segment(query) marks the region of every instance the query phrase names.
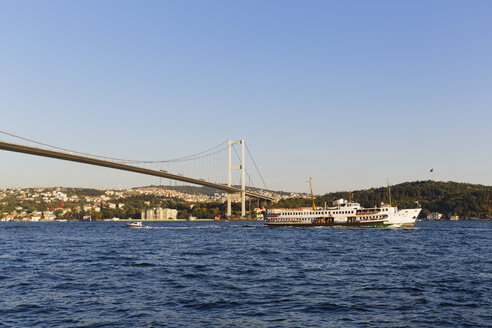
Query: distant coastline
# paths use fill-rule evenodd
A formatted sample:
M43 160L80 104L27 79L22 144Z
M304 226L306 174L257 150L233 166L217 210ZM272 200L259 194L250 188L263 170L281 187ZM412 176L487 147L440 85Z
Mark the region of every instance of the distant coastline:
M123 220L141 220L141 211L151 208L175 209L178 213L176 219L167 221L207 220L224 219L226 210L225 205L225 194L211 192L210 188L194 187L160 187L153 186L123 190L76 188L45 188L41 187L31 188L12 188L0 190L0 221L57 221L61 220L74 221L99 221L117 218ZM392 186L392 202L400 208L412 208L419 205L422 209L418 219L420 222L438 215L439 220L468 220L481 221L492 220L492 187L487 186L453 182L428 181L407 182ZM388 202L388 190L384 187L348 192L338 192L315 196L315 202L320 206L340 198L348 199L351 197L365 207L372 207L383 202ZM248 202L247 213L248 218L255 220L261 217L259 206L294 208L311 206L311 201L307 194L267 191L272 195L276 195L277 202L272 204ZM240 209L239 203L233 202L233 219L239 219ZM160 221L163 219L155 219L151 221Z

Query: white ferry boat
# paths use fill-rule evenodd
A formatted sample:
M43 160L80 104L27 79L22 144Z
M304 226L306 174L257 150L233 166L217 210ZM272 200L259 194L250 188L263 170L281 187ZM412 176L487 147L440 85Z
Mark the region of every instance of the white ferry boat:
M317 208L314 203L314 197L312 196L313 203L312 208L284 209L274 209L266 210L264 214L265 220L265 225L272 226L383 226L406 227L412 227L422 208L400 210L396 207L391 206L391 195L390 198L390 204L381 203L381 207L367 208L362 208L359 203L348 201L341 199L334 201L331 207Z
M358 203L352 202L348 202L342 198L333 202L332 207L316 208L280 209L274 209L266 210L265 217L265 224L271 226L395 226L412 227L421 209L406 209L400 210L387 204L383 204L379 207L371 208L362 208Z

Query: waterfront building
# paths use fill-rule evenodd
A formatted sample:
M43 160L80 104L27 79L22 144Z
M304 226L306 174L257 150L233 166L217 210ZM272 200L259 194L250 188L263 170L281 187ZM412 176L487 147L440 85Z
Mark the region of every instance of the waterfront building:
M176 209L160 208L154 208L152 209L146 209L141 212L141 216L142 220L176 220L178 211Z
M43 211L43 220L48 221L52 221L56 219L56 214L53 212L49 211L45 211L44 213Z
M437 212L434 212L427 215L427 220L440 220L442 216L442 214Z

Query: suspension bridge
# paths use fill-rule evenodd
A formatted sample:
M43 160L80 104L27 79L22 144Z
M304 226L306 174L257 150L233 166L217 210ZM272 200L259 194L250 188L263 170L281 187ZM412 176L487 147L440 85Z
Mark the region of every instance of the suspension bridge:
M231 205L233 195L240 195L241 201L241 216L246 217L245 203L246 197L269 201L273 201L274 197L266 191L268 189L252 155L243 138L237 141L228 140L216 146L196 154L168 160L133 160L95 155L76 151L39 142L2 131L0 131L3 135L27 142L36 144L36 147L12 142L0 141L0 150L8 151L86 164L137 173L168 179L175 182L179 181L183 183L203 186L227 193L227 216L232 216ZM245 166L245 148L265 188L264 190L255 186L251 177ZM232 174L234 170L240 170L240 183L233 183ZM246 174L250 184L255 190L246 190ZM233 165L232 152L234 152L237 158L238 165ZM221 168L222 174L218 173L216 169L212 170L212 165ZM224 170L227 174L227 184L222 179ZM228 153L227 162L222 155L226 152ZM212 159L208 163L203 163L203 159ZM185 163L191 164L186 167ZM241 148L238 152L237 146ZM150 168L144 166L155 166Z

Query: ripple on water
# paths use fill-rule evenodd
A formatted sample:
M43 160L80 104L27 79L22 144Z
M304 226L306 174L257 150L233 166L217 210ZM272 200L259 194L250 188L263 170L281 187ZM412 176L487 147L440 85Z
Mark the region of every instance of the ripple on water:
M12 223L0 226L0 303L0 322L7 326L124 327L159 327L164 326L187 327L308 327L329 326L340 327L423 327L490 326L492 309L492 288L490 282L492 268L490 234L492 222L419 222L419 230L384 229L308 229L263 227L261 222L240 223L236 222L152 222L152 229L133 230L124 228L124 223L87 223L72 224L38 224Z

